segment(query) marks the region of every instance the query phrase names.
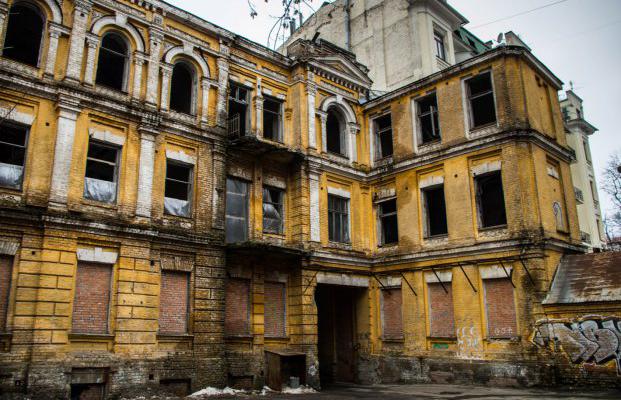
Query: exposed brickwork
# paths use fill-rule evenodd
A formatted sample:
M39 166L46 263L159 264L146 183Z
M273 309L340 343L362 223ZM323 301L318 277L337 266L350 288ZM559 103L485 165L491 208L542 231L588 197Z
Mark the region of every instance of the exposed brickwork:
M402 304L402 292L401 288L382 289L382 308L383 330L382 335L384 339L399 339L403 337L403 327Z
M80 333L108 333L108 323L112 268L110 265L80 263L77 268L75 296L73 308L72 331Z
M226 286L225 317L224 331L226 335L236 336L241 335L246 335L250 334L250 317L249 313L250 301L250 281L243 279L236 279L232 278L227 281Z
M7 322L8 304L11 280L12 276L12 265L13 259L9 257L0 257L0 332L6 331Z
M452 288L451 282L445 282L444 285L448 293L446 293L440 283L428 283L429 310L430 336L441 338L452 338L456 336L455 332L454 311Z
M159 333L179 334L188 333L188 328L189 274L184 272L168 271L162 271L161 277L160 298L159 329Z
M509 279L489 279L484 280L485 296L485 304L487 313L488 331L489 338L509 338L517 336L516 309L515 311L514 291L513 287Z
M264 294L265 298L264 309L264 319L265 329L264 333L266 337L284 337L286 332L285 329L286 328L285 324L286 318L285 314L286 308L285 296L286 290L284 283L274 282L265 282L264 287Z

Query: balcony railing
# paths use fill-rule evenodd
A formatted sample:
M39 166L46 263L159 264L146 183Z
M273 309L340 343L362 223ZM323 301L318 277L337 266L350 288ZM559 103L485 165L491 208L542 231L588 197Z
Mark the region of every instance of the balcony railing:
M228 132L229 136L234 137L240 137L241 135L240 120L240 115L238 114L234 114L228 121Z

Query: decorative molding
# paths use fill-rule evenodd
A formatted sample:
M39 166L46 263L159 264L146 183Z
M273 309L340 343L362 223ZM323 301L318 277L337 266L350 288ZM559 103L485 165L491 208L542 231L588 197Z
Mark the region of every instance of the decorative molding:
M505 265L504 268L497 265L491 266L484 266L479 268L479 272L481 279L507 279L512 276L513 267L509 265Z
M11 241L1 240L0 243L0 254L5 255L11 256L15 256L19 247L19 243Z
M349 199L352 197L351 196L350 192L342 189L332 187L328 187L327 190L328 194L338 196L344 198Z
M316 279L317 284L329 284L342 286L357 287L362 287L369 288L369 278L365 276L360 276L354 275L350 273L346 274L333 273L327 272L318 272Z
M433 272L426 272L425 275L425 282L428 283L440 283L438 282L447 283L451 283L452 281L452 271L436 271L435 273Z
M29 126L33 124L35 117L33 114L26 113L18 111L16 107L10 108L0 105L0 120L8 120Z
M190 155L186 153L181 150L177 151L171 150L166 150L166 158L172 160L178 161L187 164L195 165L196 163L196 157L192 155Z
M113 133L109 131L102 131L91 128L89 131L89 136L94 139L121 147L125 144L125 137Z
M118 251L113 251L105 250L99 247L93 248L77 248L77 257L78 261L85 262L107 264L114 265L118 258Z

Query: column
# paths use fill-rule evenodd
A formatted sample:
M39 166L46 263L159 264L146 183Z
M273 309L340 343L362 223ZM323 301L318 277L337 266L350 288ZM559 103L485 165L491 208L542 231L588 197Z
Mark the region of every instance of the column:
M150 56L147 71L147 80L146 101L148 105L155 107L157 103L159 76L160 46L163 40L163 32L158 28L152 28L149 33L150 37Z
M94 72L95 74L95 59L97 52L97 47L99 46L100 40L99 36L90 34L88 34L86 38L87 50L87 54L85 71L84 78L84 83L89 86L93 86L95 79Z
M134 71L132 95L132 100L139 101L140 99L142 82L143 66L146 60L145 54L137 52L134 55Z
M327 152L327 113L326 113L322 111L316 111L316 114L319 115L320 119L321 126L322 144L322 148L323 152Z
M50 21L49 26L49 39L45 70L45 76L49 78L53 78L54 76L57 54L59 37L61 36L61 30L60 26Z
M262 78L258 77L256 87L256 95L253 100L254 100L255 110L255 132L257 137L263 137L263 108L264 98L262 95L261 79Z
M87 28L88 17L91 10L92 4L92 0L75 0L72 29L70 41L70 45L65 80L77 83L80 81L81 72L83 60L84 44Z
M308 146L312 149L316 149L317 145L316 124L316 109L315 111L316 103L316 96L317 88L315 84L309 79L306 89L307 97L308 119ZM309 71L309 78L313 74Z
M202 124L207 125L209 124L209 101L210 89L212 84L209 78L203 77L201 82L202 96L201 119Z
M360 130L359 124L353 123L348 123L348 130L349 138L348 143L349 141L349 154L351 162L357 162L357 135Z
M60 97L58 103L58 113L57 132L54 156L50 194L50 206L60 208L66 208L67 202L68 190L70 179L70 170L72 158L72 153L77 119L80 112L79 105L79 100L71 98Z
M173 66L169 64L162 63L161 67L162 75L162 83L160 105L160 111L168 111L169 105L169 100L170 80L172 76Z
M142 125L139 129L140 135L140 149L139 170L138 193L136 208L136 215L142 217L147 218L151 218L153 178L154 170L155 140L157 134L157 130L151 129Z
M314 242L321 242L320 229L320 190L319 173L316 171L310 171L309 176L310 208L310 240Z
M217 125L224 127L226 126L227 116L227 98L229 74L229 63L228 58L229 50L228 46L221 42L220 46L221 48L221 52L225 55L218 58L218 90L217 113Z

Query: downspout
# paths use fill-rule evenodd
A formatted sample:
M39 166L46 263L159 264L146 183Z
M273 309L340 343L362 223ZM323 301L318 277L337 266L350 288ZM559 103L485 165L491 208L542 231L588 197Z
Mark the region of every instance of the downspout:
M346 23L346 49L351 52L351 22L350 5L350 1L352 0L346 0L345 5L346 16L347 20Z

